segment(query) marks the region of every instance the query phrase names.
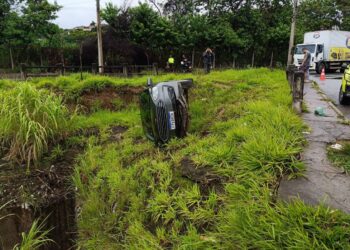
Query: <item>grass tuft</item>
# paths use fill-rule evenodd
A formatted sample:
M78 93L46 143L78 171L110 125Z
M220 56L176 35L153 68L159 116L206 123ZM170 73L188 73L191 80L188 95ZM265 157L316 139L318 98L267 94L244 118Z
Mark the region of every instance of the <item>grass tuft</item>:
M61 98L43 90L38 90L28 84L21 84L8 91L0 92L0 141L1 149L0 153L4 154L6 159L14 162L21 163L26 162L28 170L31 163L38 163L43 154L47 152L50 143L54 143L65 135L67 131L69 122L68 111L62 104Z

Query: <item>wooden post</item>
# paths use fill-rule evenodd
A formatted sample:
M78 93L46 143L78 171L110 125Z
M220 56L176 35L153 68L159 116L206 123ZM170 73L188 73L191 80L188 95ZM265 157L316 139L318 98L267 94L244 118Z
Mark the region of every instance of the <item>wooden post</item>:
M153 63L153 73L154 75L158 75L158 64L157 63Z
M270 64L270 68L274 67L273 66L273 57L274 55L272 50Z
M293 108L294 108L296 112L301 113L302 111L302 106L304 91L304 72L300 71L296 71L294 72L293 73L292 94L293 96Z
M296 66L292 65L288 65L286 70L286 74L288 81L290 85L293 101L293 107L296 112L301 113L302 111L302 105L304 93L304 74L303 72L298 70Z
M192 71L194 69L195 63L195 49L193 49L192 52Z
M26 64L22 63L20 65L21 78L22 80L26 80L27 79Z
M58 63L60 64L57 64L57 69L58 67L61 76L65 75L64 74L64 65L62 63Z
M91 67L92 71L92 74L96 74L98 70L97 69L97 64L96 63L92 63L92 69Z
M15 69L14 60L13 58L12 47L10 47L9 52L10 54L11 68L13 71Z
M123 65L123 74L126 78L128 75L128 70L127 65Z

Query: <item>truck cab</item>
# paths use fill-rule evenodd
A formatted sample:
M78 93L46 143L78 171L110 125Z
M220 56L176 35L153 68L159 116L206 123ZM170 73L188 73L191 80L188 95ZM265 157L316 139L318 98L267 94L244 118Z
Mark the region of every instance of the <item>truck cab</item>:
M315 43L316 44L299 44L295 47L294 56L294 65L298 67L300 67L302 63L304 56L303 52L303 48L305 48L310 52L311 56L310 66L310 70L315 70L319 74L324 66L323 64L322 66L322 62L324 59L324 45Z

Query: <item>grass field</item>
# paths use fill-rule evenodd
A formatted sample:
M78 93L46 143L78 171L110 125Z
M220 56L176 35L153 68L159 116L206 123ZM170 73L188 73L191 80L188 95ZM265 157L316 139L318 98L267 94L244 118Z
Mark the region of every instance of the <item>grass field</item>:
M78 76L33 80L30 84L40 89L44 88L60 96L72 114L66 127L68 135L64 145L83 144L86 150L78 157L72 178L72 184L76 189L77 203L79 207L78 222L78 246L84 249L346 249L350 248L350 216L322 206L310 207L298 200L288 204L277 200L277 191L280 178L286 175L292 178L302 173L304 167L298 158L305 143L302 132L307 129L291 108L291 99L284 72L278 70L272 71L263 68L238 71L230 70L204 75L168 75L153 78L154 82L165 80L193 78L196 86L190 91L190 111L191 121L189 134L186 138L173 140L163 148L158 148L144 138L140 120L137 98L117 98L107 103L105 94L103 100L86 101L89 92L94 96L101 96L104 89L119 91L129 88L140 89L146 82L146 78L119 79L86 75L81 83ZM0 81L2 92L13 88L13 82ZM82 107L85 102L93 107ZM49 155L57 151L48 149Z

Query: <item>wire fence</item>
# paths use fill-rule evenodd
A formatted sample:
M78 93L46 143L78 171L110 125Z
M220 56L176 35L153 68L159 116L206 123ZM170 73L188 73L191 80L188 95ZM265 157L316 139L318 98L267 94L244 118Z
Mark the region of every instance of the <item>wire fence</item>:
M96 64L92 64L91 66L66 66L62 64L58 64L53 66L28 66L25 64L21 64L19 72L4 69L0 70L0 79L19 80L27 80L28 78L47 77L51 77L64 76L79 73L89 73L98 75L102 75L120 77L128 77L150 75L158 75L160 71L157 64L147 65L126 65L100 66Z

